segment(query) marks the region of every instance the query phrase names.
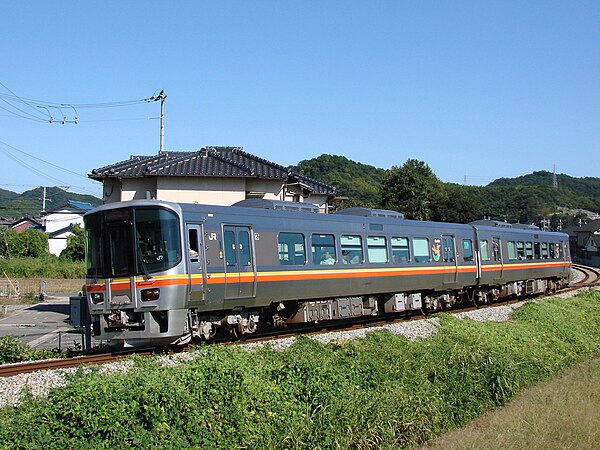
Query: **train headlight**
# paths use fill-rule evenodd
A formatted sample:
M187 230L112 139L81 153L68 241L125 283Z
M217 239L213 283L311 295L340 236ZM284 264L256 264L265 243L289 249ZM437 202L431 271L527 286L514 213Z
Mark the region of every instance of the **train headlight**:
M104 298L104 294L102 293L92 293L91 296L91 300L93 304L99 304L103 302Z
M141 295L142 301L153 301L158 300L158 299L160 295L160 289L158 288L153 288L151 289L146 289L141 291Z

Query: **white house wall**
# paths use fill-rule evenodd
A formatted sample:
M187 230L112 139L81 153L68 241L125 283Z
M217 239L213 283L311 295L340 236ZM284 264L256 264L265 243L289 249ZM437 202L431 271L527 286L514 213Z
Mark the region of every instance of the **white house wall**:
M246 186L245 179L241 178L179 177L159 177L157 180L157 199L161 200L185 203L197 203L213 205L230 205L244 199L246 195Z

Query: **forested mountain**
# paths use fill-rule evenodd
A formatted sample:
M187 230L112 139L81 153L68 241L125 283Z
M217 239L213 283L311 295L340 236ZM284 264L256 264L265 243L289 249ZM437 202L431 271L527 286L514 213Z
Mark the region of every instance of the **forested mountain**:
M37 188L19 194L8 190L0 189L0 216L17 219L24 217L39 217L42 210L43 188ZM103 202L98 198L91 195L78 194L69 192L57 187L51 187L46 189L46 209L49 210L66 204L69 200L89 203L95 206L99 205Z
M292 170L314 179L336 187L341 194L348 197L348 201L343 202L345 207L354 206L362 206L377 207L380 203L380 197L379 193L381 182L386 173L386 169L379 169L373 166L361 164L350 160L343 156L324 154L316 158L302 161Z
M574 210L583 209L600 213L600 178L575 178L563 174L557 175L558 189L553 188L553 173L542 171L512 179L501 178L485 186L466 186L450 183L443 183L432 174L426 164L415 161L414 167L406 167L410 161L401 168L381 169L355 162L341 156L323 155L317 158L302 161L293 169L300 173L336 186L341 194L350 198L342 207L355 206L401 209L410 218L426 217L432 220L465 223L486 217L513 222L541 224L542 219L551 220L552 228L557 228L560 221L564 228L581 218L576 213L566 214L565 209ZM413 196L420 201L419 213L414 210L416 203L395 202L393 198L404 195L396 189L403 179L407 180L406 186L414 185L416 179L410 174L423 169L430 174L425 176L426 186L420 192L410 189ZM405 172L398 177L397 171ZM390 191L395 191L390 197ZM410 190L405 186L404 191Z

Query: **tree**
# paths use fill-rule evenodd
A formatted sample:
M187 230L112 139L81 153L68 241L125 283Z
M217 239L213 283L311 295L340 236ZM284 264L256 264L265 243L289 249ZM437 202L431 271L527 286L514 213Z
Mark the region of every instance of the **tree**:
M67 237L67 245L65 249L61 252L60 257L74 261L83 261L85 257L84 244L84 231L79 224L75 224L71 231L73 234Z
M38 230L31 229L21 232L16 232L15 230L8 229L4 230L0 230L0 255L7 257L38 257L48 254L48 238L46 234Z
M405 213L405 218L420 220L429 220L432 214L431 206L435 196L441 192L441 182L424 162L410 159L401 167L393 166L384 178L380 193L383 207Z

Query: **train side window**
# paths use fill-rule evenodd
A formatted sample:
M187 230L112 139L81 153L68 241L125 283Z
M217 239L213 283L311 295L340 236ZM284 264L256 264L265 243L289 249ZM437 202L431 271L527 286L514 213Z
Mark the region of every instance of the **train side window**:
M525 259L525 251L524 242L522 241L517 241L516 243L517 255L517 259L521 260Z
M405 237L392 237L391 240L392 251L393 263L405 263L410 261L409 240Z
M533 259L533 246L532 242L526 242L525 245L525 253L526 259L530 259L529 260Z
M235 248L235 236L233 230L226 230L224 233L224 239L225 261L227 266L232 267L237 265L236 253Z
M370 263L386 263L388 260L387 249L387 245L386 238L382 236L367 236L367 249L368 259Z
M362 246L362 240L361 236L355 235L342 235L341 238L342 262L345 264L361 264L364 260Z
M249 232L244 230L245 231L240 231L238 235L240 243L239 242L240 254L240 266L251 266L250 241L250 237Z
M541 258L544 259L548 259L548 244L547 242L543 242L542 244L541 242Z
M508 257L509 260L515 260L517 259L517 255L515 243L514 241L508 241L507 243Z
M429 245L429 238L412 238L413 247L414 259L416 263L426 262L430 262Z
M473 253L472 240L470 239L463 239L463 257L464 261L473 261Z
M534 245L534 259L541 259L541 246L539 242L535 242Z
M483 261L489 261L490 259L488 244L488 240L483 240L481 241L480 242L480 247L481 257Z
M553 243L549 243L549 258L551 259L555 259L555 244Z
M278 234L278 245L279 263L282 265L304 265L306 262L306 256L304 239L304 235L300 233L287 233L283 232Z
M556 243L555 246L555 259L561 259L561 252L562 242L560 243Z
M322 264L334 264L336 260L335 239L333 235L327 234L313 234L311 237L311 250L313 263L317 265Z
M502 261L501 244L500 238L495 237L492 239L492 243L493 247L492 249L493 259L495 261Z
M188 231L189 249L189 258L191 262L199 262L198 234L197 229L190 228Z

